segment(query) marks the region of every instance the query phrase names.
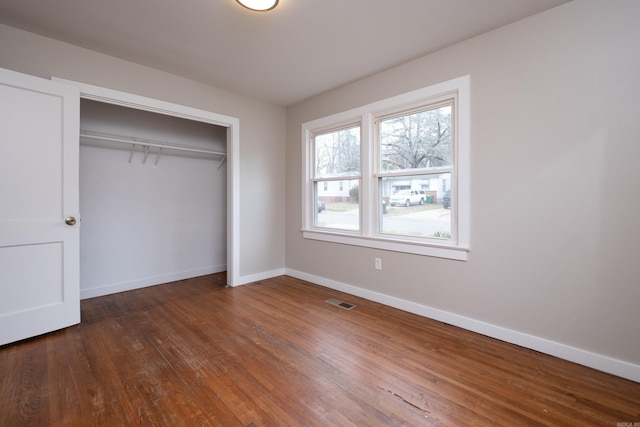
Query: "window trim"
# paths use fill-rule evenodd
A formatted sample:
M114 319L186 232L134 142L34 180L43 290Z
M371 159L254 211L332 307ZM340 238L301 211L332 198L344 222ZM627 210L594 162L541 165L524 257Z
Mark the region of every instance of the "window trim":
M470 250L470 77L467 75L372 103L343 112L307 122L302 124L302 232L303 238L364 247L466 261ZM455 216L452 221L452 226L457 228L457 241L434 243L403 236L382 234L377 232L377 212L371 208L377 199L375 180L375 151L372 144L374 133L374 121L391 111L409 108L416 104L428 102L457 92L455 107L456 121L455 125L456 141L454 145L455 150L452 168L452 183L455 187ZM328 129L338 128L346 123L359 123L361 128L361 177L360 205L361 225L359 233L317 228L313 226L315 206L313 202L314 155L310 141L313 135Z

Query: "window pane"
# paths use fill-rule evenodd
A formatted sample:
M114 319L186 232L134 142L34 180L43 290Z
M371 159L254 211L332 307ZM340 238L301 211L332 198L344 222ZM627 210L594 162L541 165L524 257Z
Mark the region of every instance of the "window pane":
M451 128L451 105L441 107L390 118L380 122L381 168L384 171L450 166L452 161Z
M360 217L359 192L360 180L354 179L355 180L337 181L320 181L316 183L316 213L314 225L317 227L355 231L360 229Z
M338 130L322 134L315 135L314 139L315 145L315 169L316 177L345 176L356 176L360 174L360 126Z
M380 217L380 232L388 234L407 236L451 239L451 212L450 203L451 173L403 177L385 178L379 178L380 193L383 200L383 213Z

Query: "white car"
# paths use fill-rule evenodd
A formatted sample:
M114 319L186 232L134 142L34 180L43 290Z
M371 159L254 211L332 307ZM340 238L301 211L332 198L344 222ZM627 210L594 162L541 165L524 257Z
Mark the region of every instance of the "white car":
M425 203L426 196L424 191L420 190L401 190L394 194L390 197L389 202L391 206L400 206L421 205Z

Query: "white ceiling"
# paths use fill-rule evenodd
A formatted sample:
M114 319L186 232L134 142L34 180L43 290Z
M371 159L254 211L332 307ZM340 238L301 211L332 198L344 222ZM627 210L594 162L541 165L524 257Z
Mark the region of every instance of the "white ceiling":
M12 26L179 75L279 105L285 106L435 51L463 40L567 2L562 0L281 0L277 9L266 13L249 11L232 0L0 0L0 22Z

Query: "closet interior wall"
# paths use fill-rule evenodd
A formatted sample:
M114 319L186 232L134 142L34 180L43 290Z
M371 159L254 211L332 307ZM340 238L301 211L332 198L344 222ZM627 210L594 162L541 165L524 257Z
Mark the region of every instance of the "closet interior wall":
M227 227L226 208L227 176L224 155L162 148L100 139L80 137L80 286L82 299L226 270ZM197 148L222 153L226 151L226 127L83 99L81 103L80 130L137 139Z

